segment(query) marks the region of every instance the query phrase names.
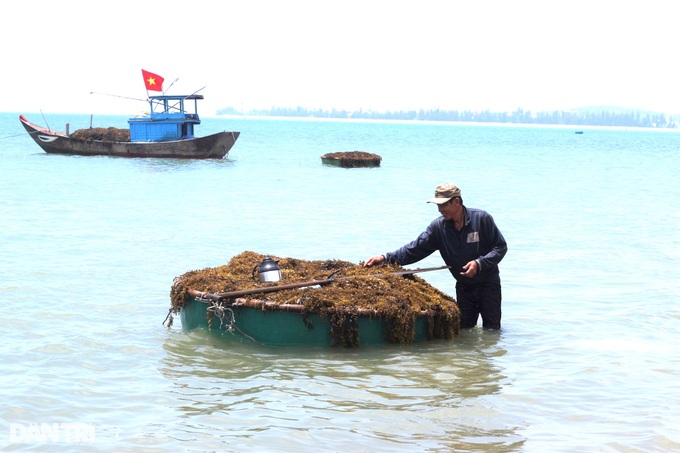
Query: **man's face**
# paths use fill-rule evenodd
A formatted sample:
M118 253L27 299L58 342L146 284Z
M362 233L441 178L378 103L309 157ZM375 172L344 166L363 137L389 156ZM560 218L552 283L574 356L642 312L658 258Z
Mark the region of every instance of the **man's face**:
M452 220L459 216L462 206L460 198L457 197L452 199L445 203L438 205L438 209L441 215L447 220Z

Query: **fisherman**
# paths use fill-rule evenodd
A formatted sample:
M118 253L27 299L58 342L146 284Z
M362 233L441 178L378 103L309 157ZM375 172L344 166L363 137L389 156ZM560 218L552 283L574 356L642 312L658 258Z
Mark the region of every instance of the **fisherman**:
M455 184L447 183L436 187L435 196L426 202L436 204L441 216L431 222L429 226L413 241L392 252L374 256L365 261L364 266L367 267L394 262L400 265L407 265L420 261L438 250L456 281L456 300L461 313L461 328L471 328L477 325L478 319L481 314L484 329L501 329L501 285L498 265L507 252L507 244L491 215L480 209L468 208L464 205L460 190Z

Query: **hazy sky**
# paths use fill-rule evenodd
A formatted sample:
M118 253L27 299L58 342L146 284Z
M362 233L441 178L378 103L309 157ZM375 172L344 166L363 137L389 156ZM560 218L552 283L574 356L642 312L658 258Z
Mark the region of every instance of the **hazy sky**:
M135 114L147 109L143 102L89 93L94 92L145 99L141 68L165 77L164 89L177 78L170 94L188 94L200 89L205 98L200 113L209 116L221 107L266 108L273 106L389 110L420 108L514 110L519 107L534 111L597 105L617 106L680 113L680 28L677 24L677 0L566 0L462 0L351 0L127 1L3 1L0 12L3 19L0 29L2 68L0 79L3 90L0 111L57 113L62 112Z

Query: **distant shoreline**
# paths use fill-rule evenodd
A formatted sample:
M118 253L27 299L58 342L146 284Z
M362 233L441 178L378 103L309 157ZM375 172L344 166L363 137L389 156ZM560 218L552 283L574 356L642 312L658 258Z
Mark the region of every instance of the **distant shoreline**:
M516 123L507 123L460 121L409 120L383 119L343 118L296 117L238 114L219 114L217 115L204 116L207 118L229 118L249 120L297 121L346 122L351 122L409 124L438 125L457 125L461 126L466 125L484 127L520 127L553 128L565 129L577 131L598 130L633 130L667 132L680 132L680 127L668 127L664 128L654 127L628 126L575 125L556 124Z
M580 127L592 126L655 129L680 129L680 115L668 115L663 113L621 109L613 110L605 110L594 108L587 108L568 111L532 112L519 109L513 112L470 111L416 110L388 112L333 110L294 108L280 108L240 111L231 106L217 111L218 116L228 115L235 117L301 119L365 120L419 122L435 122L522 125L534 125Z

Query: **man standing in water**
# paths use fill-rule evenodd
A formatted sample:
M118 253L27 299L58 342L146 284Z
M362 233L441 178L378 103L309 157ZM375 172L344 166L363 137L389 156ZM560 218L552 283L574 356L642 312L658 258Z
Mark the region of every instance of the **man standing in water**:
M434 198L426 202L437 204L441 216L434 220L417 239L392 252L371 257L363 265L367 267L392 262L402 265L412 264L423 259L438 250L456 281L457 303L461 311L461 328L473 328L476 324L481 313L484 329L501 329L501 286L498 265L507 252L507 243L492 218L486 211L464 207L460 189L454 184L448 183L436 187Z

